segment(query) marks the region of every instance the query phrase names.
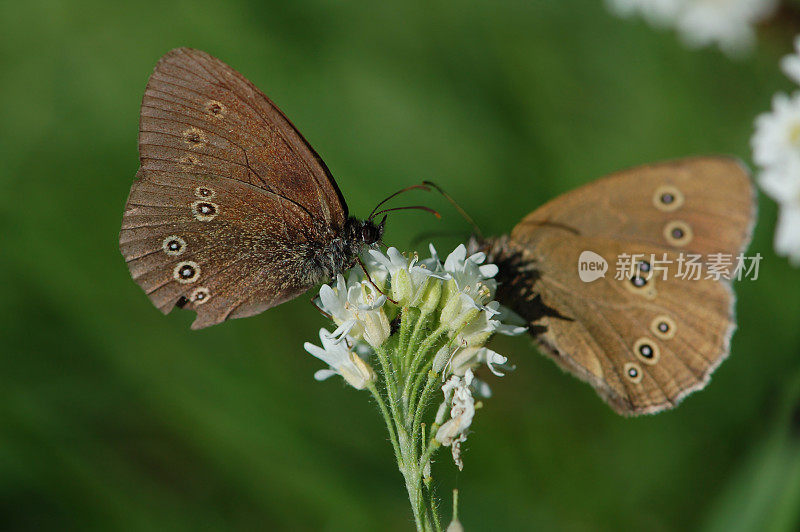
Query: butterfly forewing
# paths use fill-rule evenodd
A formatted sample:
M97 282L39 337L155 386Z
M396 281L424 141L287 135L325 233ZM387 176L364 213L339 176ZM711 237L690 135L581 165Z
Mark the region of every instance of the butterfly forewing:
M207 172L241 181L272 192L299 204L314 216L320 216L335 227L341 227L347 215L344 199L325 164L281 111L257 88L243 76L221 61L199 50L180 48L168 53L159 61L147 85L141 108L139 146L142 169L149 171L201 173Z
M512 237L520 241L530 240L530 231L535 230L545 220L549 223L560 224L577 230L581 235L610 237L630 243L650 244L693 253L737 253L749 240L754 217L754 191L746 170L737 160L723 157L700 157L644 166L618 172L583 186L547 203L524 218L513 230ZM666 230L682 222L686 223L693 235L687 240L668 240L664 235ZM686 229L682 224L673 227Z
M674 406L687 394L704 386L713 371L727 355L734 326L734 296L727 278L733 274L737 256L747 247L754 217L753 189L746 171L735 161L724 158L695 158L633 169L615 174L570 192L531 213L504 239L495 244L500 258L514 256L516 266L500 273L507 281L497 294L531 322L531 333L560 366L593 385L615 410L624 414L654 413ZM584 283L577 274L582 251L591 251L606 259L610 268L603 277ZM655 256L668 271L653 271L648 275L624 268L617 272L619 256L642 257L648 264ZM675 275L678 262L692 253L703 257L699 278ZM723 276L711 275L706 264L711 254L729 255L733 263Z

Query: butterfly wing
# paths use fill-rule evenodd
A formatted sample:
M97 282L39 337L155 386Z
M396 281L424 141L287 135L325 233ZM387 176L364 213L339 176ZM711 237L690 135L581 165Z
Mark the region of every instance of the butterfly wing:
M244 182L282 196L297 204L314 216L320 216L330 225L341 228L347 216L346 203L327 166L282 112L252 83L228 65L204 52L186 48L179 48L169 52L160 59L147 84L140 114L139 145L141 168L148 171L201 174L210 173Z
M159 309L166 313L176 306L198 311L193 328L207 327L227 319L252 315L299 295L320 280L307 262L309 256L329 243L341 231L347 216L347 207L327 167L277 107L242 75L204 52L182 48L169 52L159 62L148 83L141 109L139 145L141 167L128 199L120 235L120 247L132 275Z
M705 386L712 372L728 354L730 338L735 327L733 292L728 278L734 273L737 257L749 243L754 216L753 189L748 174L738 162L724 158L694 158L632 169L614 174L559 197L524 218L507 238L497 243L505 283L497 296L531 321L531 332L547 353L563 368L593 385L617 412L630 415L653 413L675 406L686 395ZM585 251L595 252L609 263L609 272L592 282L581 282L578 271L580 255ZM731 264L719 267L719 276L709 265L717 255L730 257ZM691 265L696 254L703 258ZM678 269L682 259L683 277Z
M245 183L219 176L146 172L140 170L127 203L120 235L120 247L134 279L146 292L156 307L166 314L176 306L197 311L194 329L210 326L230 318L250 316L297 296L316 283L305 264L308 243L314 241L305 227L311 227L312 220L306 218L307 226L297 223L299 215L290 201Z

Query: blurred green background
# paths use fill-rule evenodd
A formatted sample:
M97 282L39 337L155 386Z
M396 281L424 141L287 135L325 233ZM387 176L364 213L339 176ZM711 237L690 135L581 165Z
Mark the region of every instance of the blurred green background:
M260 315L192 333L193 313L160 314L131 279L117 248L123 205L137 167L137 119L145 83L159 56L176 46L206 49L246 75L277 102L329 164L354 213L363 216L387 193L425 178L437 181L462 203L489 235L502 233L540 203L604 174L631 165L694 154L729 153L750 161L749 140L755 115L768 109L773 92L792 88L776 66L800 25L785 17L760 28L758 49L744 60L732 61L713 49L687 51L672 32L611 16L600 1L504 1L334 2L318 1L32 2L0 3L0 102L0 280L0 527L7 529L408 530L412 525L407 498L377 411L366 396L333 380L317 384L311 374L323 366L301 349L326 322L302 298ZM752 250L765 256L758 281L738 283L738 327L731 355L706 388L671 413L626 420L613 413L588 386L562 373L524 338L498 339L493 348L512 357L519 370L493 383L495 395L477 417L465 451L466 469L457 475L445 450L434 469L448 508L450 487L461 489L461 517L468 530L797 530L800 512L800 273L771 251L777 207L763 196ZM438 197L419 195L446 215L438 222L422 213L403 213L390 220L386 241L404 249L418 234L435 230L441 251L465 239L470 227Z

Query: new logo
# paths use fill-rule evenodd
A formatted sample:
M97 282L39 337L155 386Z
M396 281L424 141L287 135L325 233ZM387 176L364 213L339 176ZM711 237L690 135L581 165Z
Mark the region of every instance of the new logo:
M581 281L588 283L604 277L608 269L608 262L601 256L594 252L586 250L581 253L578 260L578 273Z

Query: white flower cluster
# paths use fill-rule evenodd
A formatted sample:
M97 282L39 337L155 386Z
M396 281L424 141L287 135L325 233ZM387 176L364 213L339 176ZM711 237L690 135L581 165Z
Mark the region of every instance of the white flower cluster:
M777 253L789 257L794 266L800 266L800 89L790 96L780 92L774 96L772 110L757 117L755 123L755 132L752 139L753 159L760 168L759 183L764 192L778 202L780 210L774 245ZM795 53L784 58L781 63L782 68L788 77L800 85L800 36L795 39Z
M385 254L373 249L363 257L368 276L361 269L353 268L347 280L340 273L335 282L321 287L318 300L321 310L331 316L338 328L332 333L322 328L320 332L322 348L306 342L305 350L328 364L330 369L317 372L316 377L320 380L339 373L353 387L362 389L374 374L365 360L355 352L368 355L370 350L381 347L391 334L391 322L404 307L417 307L423 316L438 313L438 322L446 328L451 342L437 353L433 366L433 370L462 375L469 369L483 363L496 375L510 368L505 357L482 346L494 332L515 336L525 331L525 327L505 323L501 320L515 320L515 316L492 300L496 289L497 266L484 263L486 254L478 253L468 256L464 245L458 246L442 263L431 244L431 258L421 260L415 255L408 257L392 247ZM481 390L488 396L489 391L484 385Z
M431 442L450 447L456 465L462 469L461 445L466 439L475 411L474 395L489 398L491 391L488 386L473 376L473 369L485 364L491 372L498 376L511 369L506 357L484 346L493 333L515 335L523 333L522 320L493 300L497 286L498 266L485 264L486 256L482 252L468 255L465 245L459 245L442 263L432 245L430 258L420 260L415 254L410 257L390 247L385 254L371 248L362 258L364 269L353 268L346 279L342 274L332 283L321 287L318 300L319 308L331 317L336 325L336 331L320 330L321 346L305 343L305 350L330 366L314 375L319 381L338 374L349 384L358 389L369 388L380 402L375 381L382 381L392 407L384 415L401 416L398 409L413 406L415 418L426 406L427 397L435 388L437 378L442 377L444 397L432 424L439 427L431 436ZM377 375L368 362L374 357L382 370ZM394 399L396 393L402 394L402 399Z
M686 44L692 47L700 47L716 44L724 52L730 55L737 55L747 51L753 46L755 39L754 25L773 13L777 5L777 0L605 0L611 11L622 16L640 15L653 25L676 28Z

